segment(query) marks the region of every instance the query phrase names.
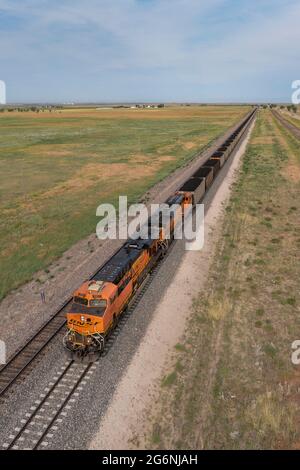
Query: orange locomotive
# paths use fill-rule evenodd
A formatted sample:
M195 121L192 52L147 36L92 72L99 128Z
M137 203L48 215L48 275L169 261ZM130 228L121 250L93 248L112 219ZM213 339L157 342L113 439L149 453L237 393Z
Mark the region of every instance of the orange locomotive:
M149 219L148 224L149 230L157 228L158 238L128 240L121 248L97 273L92 280L84 282L74 293L70 311L67 315L67 332L64 338L64 346L69 352L72 358L78 361L92 361L97 359L103 350L107 336L115 326L121 313L125 310L137 289L155 265L160 257L164 255L174 235L174 229L181 218L186 205L192 203L192 193L178 193L167 201L168 207L177 204L177 209L172 213L167 226L162 221L161 213L157 224ZM170 232L170 237L165 236Z

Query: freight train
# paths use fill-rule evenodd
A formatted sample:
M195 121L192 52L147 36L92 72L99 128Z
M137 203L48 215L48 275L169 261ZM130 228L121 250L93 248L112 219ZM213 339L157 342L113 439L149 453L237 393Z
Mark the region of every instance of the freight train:
M65 347L72 359L78 362L91 362L97 360L103 351L109 334L115 327L120 316L126 309L146 277L165 254L174 236L174 231L188 205L194 205L200 202L243 135L254 117L256 108L248 113L246 117L238 127L207 161L198 168L194 173L165 203L170 207L176 203L179 212L173 213L166 226L161 217L157 223L158 238L130 239L99 269L92 279L83 283L74 293L71 305L67 314L67 330L63 341ZM150 218L148 222L149 228L153 227L153 222ZM166 238L166 233L170 234Z

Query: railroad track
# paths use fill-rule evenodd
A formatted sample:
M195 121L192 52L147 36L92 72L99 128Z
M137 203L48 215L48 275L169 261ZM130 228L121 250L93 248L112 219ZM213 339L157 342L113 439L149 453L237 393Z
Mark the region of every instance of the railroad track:
M39 397L24 415L20 422L20 425L14 429L15 433L8 436L7 442L2 444L3 450L37 450L43 448L47 448L54 434L58 429L59 425L72 407L83 388L91 377L97 366L96 363L82 364L70 360L65 362L52 378L44 390ZM108 337L102 356L105 356L113 345L123 326L130 316L138 304L162 264L160 261L147 276L137 291L135 296L124 313L120 318L118 324ZM163 259L167 259L174 247L174 242Z
M276 111L272 110L272 112L276 119L278 119L283 126L293 134L296 138L300 139L300 128L299 128L286 119L279 113Z
M16 434L9 436L10 442L3 444L3 448L7 450L30 450L37 449L42 445L47 446L49 442L45 439L53 437L49 432L56 429L55 424L66 408L72 397L81 384L85 383L84 379L92 370L93 364L82 365L70 361L65 364L44 390L40 397L25 415L21 422L21 426L15 428Z
M37 359L42 357L42 354L50 343L60 332L66 323L65 314L72 300L67 300L58 310L53 317L48 320L32 338L19 350L15 354L4 367L0 368L0 397L1 401L5 400L15 384L19 381L25 379L30 372ZM252 118L245 124L244 133L245 133L252 122ZM101 267L100 266L91 277L92 280L93 278L107 261ZM114 254L115 254L122 248L118 248ZM133 300L134 303L137 296ZM152 272L155 273L155 268ZM236 129L239 125L237 123Z
M64 315L64 307L52 318L44 325L37 332L11 359L0 371L0 396L2 400L8 391L15 382L22 377L22 378L30 371L30 367L33 362L42 352L50 342L61 330L65 324L66 321Z

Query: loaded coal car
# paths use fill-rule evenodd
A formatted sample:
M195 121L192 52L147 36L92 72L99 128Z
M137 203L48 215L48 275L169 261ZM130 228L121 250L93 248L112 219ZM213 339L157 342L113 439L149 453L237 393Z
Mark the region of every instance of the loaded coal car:
M214 153L211 157L211 159L219 159L220 161L220 168L223 166L229 155L227 149L227 147L221 147L218 151L214 152Z
M205 178L196 177L192 177L188 180L187 180L179 190L178 193L182 193L184 194L191 195L190 196L192 200L192 204L194 205L200 202L200 201L204 195L206 187L205 184Z
M221 167L222 167L225 162L225 160L227 160L230 151L229 146L228 146L224 144L223 146L219 147L217 152L214 152L219 154L217 155L213 154L211 158L222 157L223 157Z
M186 204L191 204L191 198L188 194L182 193L177 193L168 199L165 204L164 207L159 210L148 219L148 233L150 238L159 240L157 249L160 250L161 256L164 256L170 244L174 238L174 232L176 227L182 220Z
M175 193L175 195L171 196L166 202L169 206L170 207L175 204L183 206L182 207L183 210L186 205L189 205L193 203L192 199L192 195L190 192L186 192L181 190L182 188Z
M220 160L218 159L214 159L210 158L205 162L205 166L209 166L209 167L213 168L214 177L215 179L215 175L216 176L220 169Z
M230 137L226 140L225 145L228 146L229 150L229 154L232 151L235 146L235 138L231 136L232 137Z
M193 174L193 177L204 178L205 178L205 186L207 190L213 182L213 168L208 166L204 166L206 165L202 166Z

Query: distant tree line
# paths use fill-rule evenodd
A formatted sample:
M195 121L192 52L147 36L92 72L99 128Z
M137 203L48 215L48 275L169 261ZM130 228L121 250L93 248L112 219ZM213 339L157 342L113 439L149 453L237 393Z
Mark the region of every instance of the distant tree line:
M280 106L276 104L271 103L273 104L265 104L261 106L265 109L269 107L270 108L277 108L279 106L281 110L282 109L286 109L285 108L290 112L298 113L297 112L298 109L297 106L293 104L287 105L280 105Z
M30 106L14 107L11 106L7 107L2 107L0 108L0 112L37 112L35 113L43 112L47 112L45 111L51 112L57 110L63 109L63 106L55 105L45 105L41 106L35 105L34 106Z

